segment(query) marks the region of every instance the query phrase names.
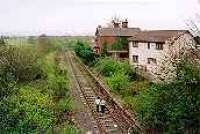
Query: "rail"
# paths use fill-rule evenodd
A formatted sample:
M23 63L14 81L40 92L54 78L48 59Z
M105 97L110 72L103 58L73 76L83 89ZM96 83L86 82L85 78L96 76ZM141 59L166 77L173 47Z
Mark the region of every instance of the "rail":
M73 54L76 59L80 64L80 65L84 67L84 68L88 73L91 77L98 88L98 91L95 92L100 96L103 96L106 100L108 102L112 105L113 110L119 112L121 116L122 115L124 116L120 118L123 118L127 122L130 127L131 129L131 127L135 129L138 133L142 134L144 132L143 129L136 121L133 117L133 116L128 110L124 109L120 103L118 103L116 99L115 100L106 88L108 88L100 81L99 80L89 69L78 57Z

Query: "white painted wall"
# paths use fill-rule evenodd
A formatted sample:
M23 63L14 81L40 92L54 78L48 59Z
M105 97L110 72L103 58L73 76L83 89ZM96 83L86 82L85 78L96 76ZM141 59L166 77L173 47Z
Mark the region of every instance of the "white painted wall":
M129 61L131 65L138 65L142 66L147 67L147 70L152 71L150 70L154 70L157 65L153 64L148 64L148 58L155 58L157 62L157 64L160 64L160 60L162 59L163 55L167 48L167 47L164 43L163 48L163 50L156 50L156 43L150 43L150 49L148 49L148 43L144 43L140 42L138 43L138 47L132 47L132 43L134 42L129 42ZM138 64L133 63L133 55L138 55Z
M140 66L146 67L148 73L153 74L155 74L159 68L160 67L162 66L164 58L166 61L166 57L171 57L169 56L173 53L179 53L180 48L182 47L187 49L189 47L185 45L191 44L192 46L194 43L194 42L191 35L189 34L185 34L180 37L172 44L171 41L174 39L167 40L163 46L163 50L157 50L156 47L156 43L150 43L150 49L148 49L148 43L139 42L138 45L138 47L134 47L132 46L133 42L131 40L129 43L129 62L131 65ZM148 64L148 58L155 58L157 62L157 64ZM138 63L133 63L133 55L137 55L138 57ZM168 64L166 63L167 68L170 68L170 64ZM171 75L170 73L169 75Z

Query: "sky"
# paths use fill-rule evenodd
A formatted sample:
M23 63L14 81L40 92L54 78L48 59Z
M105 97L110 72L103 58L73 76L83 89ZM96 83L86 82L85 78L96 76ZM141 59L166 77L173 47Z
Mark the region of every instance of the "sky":
M200 0L0 0L1 5L0 10L0 34L17 35L38 35L44 33L48 35L94 35L95 30L98 25L104 25L110 21L113 16L118 16L122 18L128 18L130 28L131 27L139 27L144 30L153 29L187 29L185 22L189 19L195 20L196 23L200 23L200 13Z

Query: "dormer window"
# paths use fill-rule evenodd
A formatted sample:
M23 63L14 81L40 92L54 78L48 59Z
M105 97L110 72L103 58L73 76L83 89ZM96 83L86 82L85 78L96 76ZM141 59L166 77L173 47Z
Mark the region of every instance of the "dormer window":
M156 50L163 50L163 43L156 43Z

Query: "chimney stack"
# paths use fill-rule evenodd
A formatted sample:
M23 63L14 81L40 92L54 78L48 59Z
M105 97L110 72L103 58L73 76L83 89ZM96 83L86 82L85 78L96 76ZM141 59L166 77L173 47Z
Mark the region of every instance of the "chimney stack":
M120 28L120 22L114 21L113 19L112 24L113 22L113 27L116 28Z
M128 28L128 20L126 18L123 22L122 20L122 28Z

